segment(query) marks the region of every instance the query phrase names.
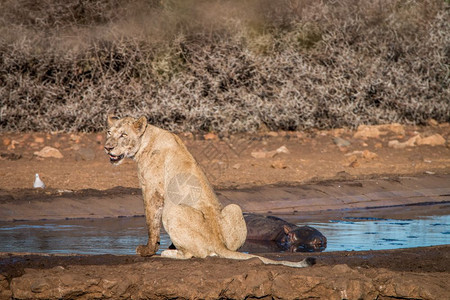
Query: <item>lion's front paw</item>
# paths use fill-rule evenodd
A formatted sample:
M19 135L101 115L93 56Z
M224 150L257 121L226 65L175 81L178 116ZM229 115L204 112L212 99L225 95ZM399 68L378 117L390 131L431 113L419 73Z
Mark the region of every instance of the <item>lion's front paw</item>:
M157 249L153 249L147 245L139 245L136 249L137 254L144 257L152 256L156 254Z

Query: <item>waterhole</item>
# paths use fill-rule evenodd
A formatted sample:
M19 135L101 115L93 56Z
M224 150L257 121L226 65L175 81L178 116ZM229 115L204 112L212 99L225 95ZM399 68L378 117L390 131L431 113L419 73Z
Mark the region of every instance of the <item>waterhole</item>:
M147 243L147 232L144 218L140 217L129 218L91 219L52 221L18 222L0 222L0 252L21 252L67 254L71 253L84 254L113 254L118 255L135 254L135 246ZM368 217L347 217L337 220L301 222L297 225L308 225L314 227L323 233L328 238L328 244L325 251L349 251L376 250L417 247L450 244L450 215L442 215L413 219L399 220ZM162 230L160 251L168 248L171 243L167 234ZM256 253L261 252L274 252L259 248L252 249L247 247L245 251Z

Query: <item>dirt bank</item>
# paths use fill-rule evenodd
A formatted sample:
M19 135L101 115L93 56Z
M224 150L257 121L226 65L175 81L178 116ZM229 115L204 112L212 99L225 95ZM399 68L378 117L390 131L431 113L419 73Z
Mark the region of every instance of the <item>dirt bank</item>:
M297 269L281 266L264 265L257 259L246 261L231 261L219 258L193 259L185 261L177 261L160 258L141 258L134 256L67 256L3 255L0 267L3 274L0 278L3 298L11 296L17 299L79 299L103 298L192 299L196 298L207 299L305 299L309 298L330 299L447 299L449 295L448 289L450 258L450 246L435 247L401 250L381 251L322 253L318 255L318 264L313 267L305 269ZM284 255L265 255L278 259L297 260L304 258L306 254Z
M296 220L302 219L326 220L330 218L334 219L361 211L366 215L387 216L391 219L395 211L396 218L410 218L416 215L423 216L449 213L447 206L450 201L450 175L429 175L425 174L412 177L397 176L366 179L324 181L293 186L279 185L274 185L240 189L226 189L216 190L219 200L225 205L232 203L240 205L244 212L284 215L286 219L291 215L295 216ZM60 191L53 189L38 189L0 190L0 221L29 220L52 220L82 218L111 218L141 216L144 212L142 196L140 190L135 188L123 188L119 187L102 191L89 189L74 191Z

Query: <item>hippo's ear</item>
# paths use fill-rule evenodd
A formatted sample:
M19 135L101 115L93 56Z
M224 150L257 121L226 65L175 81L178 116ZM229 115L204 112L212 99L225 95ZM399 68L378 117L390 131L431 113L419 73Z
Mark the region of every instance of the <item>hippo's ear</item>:
M286 234L289 234L291 231L292 230L291 227L290 227L287 225L283 225L283 229Z

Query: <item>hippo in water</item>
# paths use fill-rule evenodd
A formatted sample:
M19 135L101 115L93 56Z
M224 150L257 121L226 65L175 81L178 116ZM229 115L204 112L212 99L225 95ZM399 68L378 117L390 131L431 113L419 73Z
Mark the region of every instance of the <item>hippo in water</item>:
M272 216L267 216L255 214L243 214L247 225L247 237L246 244L265 241L273 241L278 248L278 251L301 252L315 252L322 251L326 248L327 240L318 230L308 226L298 226L288 222L280 218Z
M266 253L283 251L294 252L319 252L325 250L327 243L326 237L320 232L314 228L309 226L298 226L275 216L266 216L257 214L245 213L244 217L247 227L247 236L245 244L238 251L257 253ZM168 248L175 249L173 244Z

